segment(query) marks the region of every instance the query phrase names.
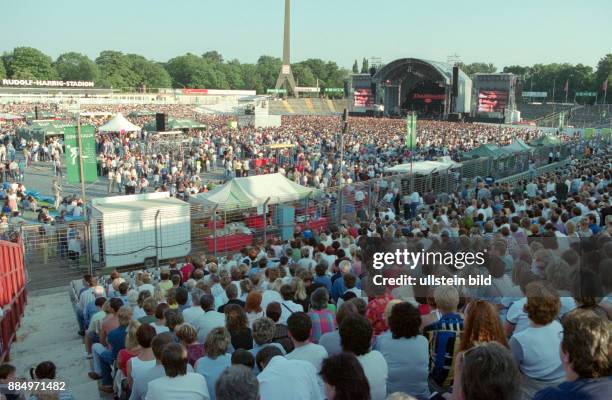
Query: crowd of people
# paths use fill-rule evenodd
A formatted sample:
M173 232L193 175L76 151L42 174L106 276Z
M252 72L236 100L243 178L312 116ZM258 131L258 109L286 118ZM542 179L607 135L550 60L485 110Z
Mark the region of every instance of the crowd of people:
M290 240L270 239L223 258L202 252L158 270L84 277L82 287L76 287L75 306L79 329L91 367L89 377L100 382L100 390L130 399L280 399L374 400L393 399L592 399L612 399L612 206L611 149L602 144L587 158L575 158L563 169L512 183L497 183L478 179L449 193L421 192L404 193L390 186L382 197L387 206L323 228L299 230ZM339 169L337 132L342 128L340 120L327 117L290 117L281 128L255 131L229 128L225 117L209 117L206 129L193 132L192 150L176 159L174 153L149 155L139 151L143 133L128 139L124 136L99 136L100 157L106 157L109 172L128 164L131 180L159 176L160 185L199 174L209 155L218 157L211 167L227 168L227 178L242 174L246 159L246 174L259 173L256 161L266 159L276 169L302 184L323 187L381 176L384 167L404 160L402 120L351 119L351 128L344 138L344 169ZM528 141L533 132L476 125L421 121L418 156L454 155L490 140L505 143L518 136ZM373 240L417 251L484 251L485 265L460 268L438 262L425 262L411 268L389 264L381 270L373 269L367 254ZM478 275L492 279L488 286L419 284L379 286L373 283L376 274L444 277ZM13 366L0 366L0 381L4 386L16 379ZM269 152L268 143L297 143L292 150Z

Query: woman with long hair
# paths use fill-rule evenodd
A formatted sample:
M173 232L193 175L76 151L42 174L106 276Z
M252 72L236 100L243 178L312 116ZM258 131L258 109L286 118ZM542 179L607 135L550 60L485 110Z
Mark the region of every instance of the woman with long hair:
M371 400L370 387L367 377L365 376L363 368L355 355L351 353L340 353L325 359L322 364L320 374L325 386L325 395L328 400Z
M253 341L251 329L249 328L247 315L241 306L234 304L229 304L224 307L224 311L226 320L226 328L230 333L231 339L231 343L235 350L240 349L250 350L253 346Z
M462 352L471 348L477 343L496 341L508 348L508 343L501 324L496 308L489 302L482 300L475 300L468 304L466 311L466 316L464 322L464 331L461 336L461 340L458 351Z
M490 342L497 342L508 349L508 342L500 321L499 315L495 306L488 302L483 300L475 300L467 305L464 323L464 329L459 346L459 351L456 355L454 365L454 375L452 395L452 400L463 400L460 387L462 366L461 361L465 352L480 344Z
M250 328L252 328L253 321L264 316L264 312L261 307L262 297L262 293L255 291L251 291L247 296L244 309L247 315L248 323Z

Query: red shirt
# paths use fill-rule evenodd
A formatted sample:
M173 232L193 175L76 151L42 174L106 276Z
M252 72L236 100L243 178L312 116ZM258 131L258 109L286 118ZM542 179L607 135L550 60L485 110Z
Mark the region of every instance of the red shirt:
M371 323L373 330L373 335L376 336L387 330L388 326L384 319L384 312L387 305L393 298L390 294L386 293L383 295L375 298L368 303L366 311L366 316Z
M187 263L183 265L180 270L182 274L182 278L183 278L182 282L186 282L189 279L192 272L194 268L192 264L191 263Z

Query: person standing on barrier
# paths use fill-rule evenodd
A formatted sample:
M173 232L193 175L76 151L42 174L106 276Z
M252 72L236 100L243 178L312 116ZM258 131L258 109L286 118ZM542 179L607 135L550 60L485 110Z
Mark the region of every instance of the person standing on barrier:
M55 198L54 205L56 211L59 207L61 203L61 193L62 189L61 185L56 179L53 180L52 188L53 194Z

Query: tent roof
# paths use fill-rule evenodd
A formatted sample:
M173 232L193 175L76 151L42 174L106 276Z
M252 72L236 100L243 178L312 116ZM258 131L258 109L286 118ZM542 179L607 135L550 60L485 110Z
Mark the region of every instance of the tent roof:
M189 202L204 204L212 206L217 205L220 210L225 210L256 207L265 204L267 200L269 205L299 200L305 198L316 190L309 188L300 185L288 179L280 173L275 174L261 175L239 178L235 178L223 185L215 188L209 192L196 195L189 198Z
M464 154L469 158L474 156L483 157L498 158L504 156L508 154L508 152L496 145L491 143L486 143Z
M451 168L455 168L462 165L453 161L448 157L443 157L437 161L424 161L414 162L411 169L411 164L409 163L402 164L391 167L385 169L385 172L391 172L408 173L412 172L414 174L426 175L434 172L435 171L442 171L447 170Z
M140 131L141 128L133 124L129 121L120 113L118 113L109 121L98 129L99 132L123 132L121 131L129 132Z
M552 135L544 135L536 139L531 142L531 145L540 146L550 146L559 145L563 142L557 137Z
M8 113L0 113L0 120L10 120L23 119L24 117L19 115Z
M21 129L21 133L22 132L28 133L31 137L35 132L43 132L45 136L58 135L64 135L64 128L67 124L61 121L37 121L32 124Z
M533 148L525 143L523 140L519 139L515 139L511 144L503 147L501 148L504 150L511 153L515 153L533 150Z

